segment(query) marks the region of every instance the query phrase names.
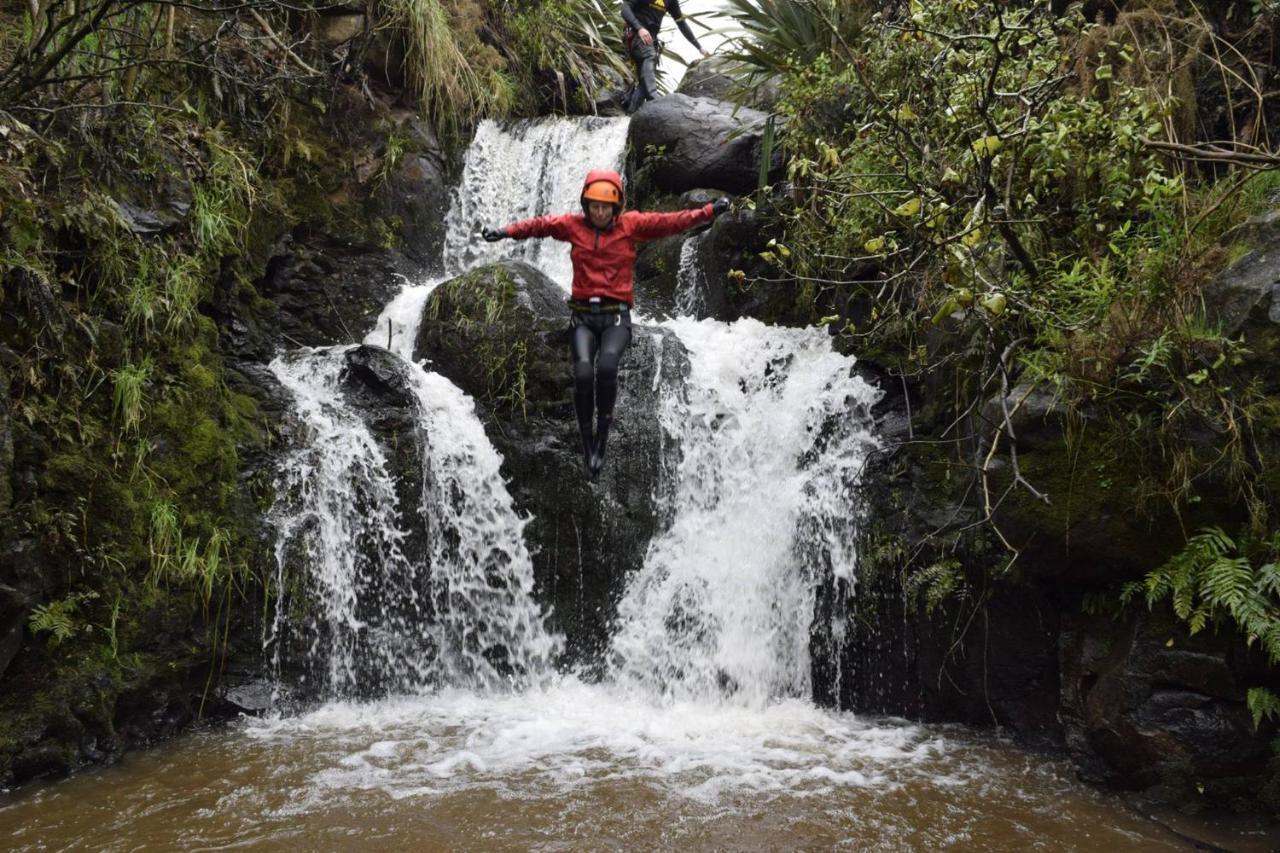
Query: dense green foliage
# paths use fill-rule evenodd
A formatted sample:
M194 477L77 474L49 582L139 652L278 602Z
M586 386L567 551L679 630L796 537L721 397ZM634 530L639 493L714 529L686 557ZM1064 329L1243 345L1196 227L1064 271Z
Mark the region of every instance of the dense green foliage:
M739 17L762 19L741 59L763 71L782 70L784 131L792 203L780 213L784 237L765 257L812 298L845 308L833 317L852 346L903 376L954 390L949 399L938 396L916 420L965 433L964 454L991 447L985 463L970 467L988 518L1013 486L1040 500L1047 495L1019 471L1009 421L1031 387L1048 388L1109 438L1100 444L1117 464L1140 463L1131 502L1138 507L1163 505L1181 514L1212 490L1240 495L1258 536L1274 526L1273 511L1258 483L1259 462L1252 430L1269 412L1255 371L1239 370L1250 356L1244 342L1205 319L1200 288L1231 256L1220 240L1232 226L1263 207L1278 181L1267 143L1273 96L1259 76L1276 22L1275 12L1234 4L1211 21L1193 3L1130 2L1112 23L1085 21L1079 4L1015 3L994 14L977 2L903 3L881 13L877 4L757 4L740 0ZM1013 463L1012 484L994 482L995 452ZM1003 405L1006 416L984 421L974 413L989 399ZM819 53L792 43L821 32ZM1209 168L1198 165L1210 148L1221 153ZM1191 439L1204 431L1218 437L1211 447Z
M0 759L39 736L41 720L74 683L99 685L83 696L109 720L115 694L194 667L213 673L220 659L233 607L258 600L251 561L256 528L243 509L248 498L239 484L241 448L262 446L266 439L255 400L228 387L217 326L208 314L222 299L255 300L235 255L251 253L254 218L278 204L260 170L264 156L249 133L263 124L248 112L237 130L207 118L220 98L217 76L179 74L130 59L190 50L156 23L156 11L135 5L101 9L114 24L73 39L74 15L53 3L43 28L33 28L29 17L0 19L10 78L39 82L13 95L0 115L3 227L0 239L0 362L9 376L9 410L20 483L5 517L4 546L25 555L2 578L28 595L33 649L10 675L23 689L6 690L0 706ZM250 64L236 71L242 85L262 80Z

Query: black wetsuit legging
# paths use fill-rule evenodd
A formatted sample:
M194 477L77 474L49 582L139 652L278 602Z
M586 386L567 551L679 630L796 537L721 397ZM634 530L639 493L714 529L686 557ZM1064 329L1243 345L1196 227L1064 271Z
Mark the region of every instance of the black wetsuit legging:
M683 16L679 0L622 0L622 16L627 26L625 34L629 54L636 66L638 77L638 99L640 103L657 98L656 67L661 48L658 38L663 19L669 12L682 34L696 49L702 49L688 22ZM638 35L641 29L648 30L653 40L653 44L645 44Z
M585 455L589 465L593 454L602 460L616 402L618 370L623 354L631 339L631 321L627 306L621 306L621 310L593 312L573 311L570 326L570 347L574 376L574 402ZM594 442L592 435L593 409L598 409L598 425Z
M637 70L639 89L638 94L641 102L658 98L658 90L656 80L656 69L660 44L655 40L654 44L646 44L637 36L633 36L628 43L629 53Z

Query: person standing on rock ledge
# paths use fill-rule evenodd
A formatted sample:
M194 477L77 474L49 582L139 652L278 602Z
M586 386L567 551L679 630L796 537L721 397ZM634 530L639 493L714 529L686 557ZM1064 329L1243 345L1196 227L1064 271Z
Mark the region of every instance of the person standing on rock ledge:
M622 0L622 16L626 24L624 37L628 52L636 68L637 84L633 96L626 105L626 113L631 114L642 105L658 97L656 70L661 43L657 38L664 16L669 12L683 36L706 58L711 54L700 44L683 16L678 0Z
M729 201L725 197L696 209L667 213L624 211L624 191L621 176L614 170L593 170L587 174L580 197L583 212L531 218L499 228L485 227L481 235L488 241L549 237L570 243L573 274L570 300L570 345L574 376L574 401L588 475L594 479L603 467L608 434L614 418L619 363L631 337L630 309L634 302L633 275L637 243L673 235L714 219L728 209ZM598 410L598 424L593 438L593 410Z

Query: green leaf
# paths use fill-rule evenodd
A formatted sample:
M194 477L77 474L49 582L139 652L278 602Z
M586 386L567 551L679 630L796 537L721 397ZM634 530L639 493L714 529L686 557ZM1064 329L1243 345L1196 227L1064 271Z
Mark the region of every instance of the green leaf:
M999 136L993 135L988 135L974 141L971 146L972 151L977 155L981 157L990 157L995 155L1003 146L1003 141Z
M905 218L915 217L920 211L922 205L922 201L918 196L911 198L894 208L892 212L896 215Z

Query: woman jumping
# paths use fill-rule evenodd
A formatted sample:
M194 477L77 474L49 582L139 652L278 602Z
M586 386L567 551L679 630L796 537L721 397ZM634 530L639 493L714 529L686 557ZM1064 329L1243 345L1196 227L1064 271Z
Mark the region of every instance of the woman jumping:
M613 170L593 170L587 174L580 197L583 213L535 217L498 228L483 228L482 235L487 241L549 237L570 243L573 273L570 306L570 345L574 378L574 400L587 472L594 479L603 467L608 434L613 422L619 364L631 337L630 309L633 303L633 272L637 242L660 239L710 221L728 209L729 201L723 198L697 209L668 213L623 211L624 195L621 177ZM593 438L592 411L598 409L598 419Z

